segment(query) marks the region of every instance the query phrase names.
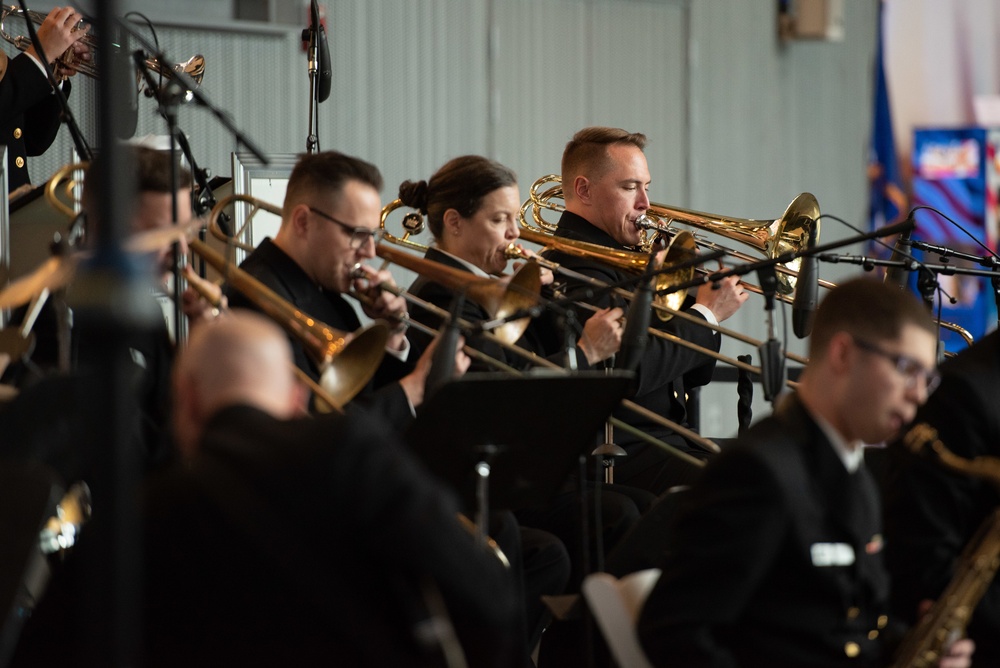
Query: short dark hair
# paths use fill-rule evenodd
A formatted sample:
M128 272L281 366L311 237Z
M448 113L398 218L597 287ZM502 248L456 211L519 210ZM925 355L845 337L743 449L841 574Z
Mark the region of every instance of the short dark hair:
M138 195L145 192L170 193L172 189L171 176L171 155L169 151L159 150L143 146L129 146L124 149L130 153L136 177L135 183ZM99 154L88 166L85 172L83 199L83 207L91 224L102 217L100 203L96 199L101 191L102 167L102 159ZM192 174L188 169L179 166L177 174L177 184L178 190L191 188L192 183Z
M619 128L595 126L579 130L567 144L563 153L561 171L564 184L582 174L594 179L603 174L610 166L608 147L613 144L630 144L644 151L646 143L646 135L639 133L632 133Z
M288 180L283 207L283 214L288 215L292 208L318 193L326 193L338 195L348 181L355 180L369 185L379 192L383 188L383 178L378 168L367 161L335 151L326 151L313 154L301 154Z
M400 185L398 196L405 205L418 210L427 216L430 229L435 238L440 238L443 232L443 216L446 211L453 208L463 217L468 218L477 212L486 196L500 188L516 185L517 177L513 170L493 160L477 155L467 155L454 158L441 167L428 181L405 181Z
M816 312L809 347L810 357L816 358L825 352L833 336L838 332L845 331L855 337L875 341L887 341L897 339L905 325L914 325L936 336L937 332L935 324L925 305L911 293L869 277L862 277L845 282L832 289L820 304Z

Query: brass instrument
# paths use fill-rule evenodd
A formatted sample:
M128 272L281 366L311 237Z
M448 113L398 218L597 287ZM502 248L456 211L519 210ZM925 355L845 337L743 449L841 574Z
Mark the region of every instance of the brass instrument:
M399 251L379 243L376 247L376 256L420 274L450 289L463 292L488 312L491 318L500 319L537 304L541 286L540 274L537 265L527 264L514 274L506 284L502 280L477 277L469 273ZM502 324L493 332L502 340L512 343L520 339L530 322L530 317L525 317Z
M193 79L199 86L203 80L205 69L205 59L200 55L195 55L187 60L170 66L154 58L147 58L144 65L152 74L168 79L173 78L175 72L183 72ZM96 63L97 41L89 34L80 41L89 47L93 58L89 62L76 60L74 50L70 48L56 59L56 64L94 78L98 77L98 69ZM29 36L7 33L5 22L12 17L25 20L25 13L16 5L2 5L0 12L0 37L20 51L24 51L32 45ZM29 10L26 19L39 26L47 16L43 13ZM146 90L147 96L152 96L154 92ZM53 54L46 54L49 58Z
M629 252L580 241L560 239L528 229L522 229L519 235L527 241L550 246L574 256L594 259L614 267L626 273L641 274L645 271L649 257L647 253ZM653 309L660 320L667 321L681 308L687 293L687 289L677 290L664 294L659 293L692 279L695 269L691 267L687 269L656 274L654 285L654 304L665 307ZM671 237L661 266L669 266L689 259L696 254L696 240L690 232L681 231ZM559 271L559 265L546 259L528 255L515 244L510 244L505 254L508 259L518 259L533 261L554 271Z
M669 227L676 222L696 228L751 246L770 259L785 253L801 251L811 236L813 244L818 242L820 226L819 219L820 211L815 196L804 192L793 200L780 218L772 221L725 217L651 202L647 213L635 223L641 229L671 234L676 231ZM565 207L551 201L563 197L561 177L550 173L534 182L529 190L529 199L522 208L521 227L549 236L556 230L556 225L544 219L542 209L561 212ZM798 259L786 266L778 265L779 292L786 296L793 293L798 264ZM713 250L721 249L742 261L754 261L758 259L714 243L700 235L695 235L698 244ZM530 204L533 223L528 222L526 211ZM540 193L539 189L546 185L555 183Z
M818 243L820 210L814 196L803 192L791 202L781 217L773 221L731 218L651 202L647 214L648 222L639 223L640 227L666 232L674 222L691 226L751 246L771 259L787 252L799 252L807 242ZM545 220L543 210L562 212L566 207L551 200L562 198L563 192L560 175L550 174L535 180L529 191L529 199L522 205L520 217L521 238L571 254L576 254L566 243L576 244L581 242L563 239L554 240L555 223ZM786 303L793 303L793 294L800 259L776 267L780 287L776 298ZM697 244L710 250L722 250L740 262L754 262L760 259L709 240L702 235L695 234ZM960 335L970 346L974 338L967 330L954 323L942 321L940 326ZM603 259L598 255L594 259L620 268L620 254L629 252L615 249L604 249L613 259ZM762 289L751 283L741 281L746 290L760 294ZM829 289L836 287L834 283L819 278L818 286ZM804 358L788 357L804 363ZM531 208L530 222L526 211ZM753 340L740 339L748 343Z
M46 184L44 194L47 202L50 206L71 220L76 216L80 208L84 173L88 166L88 162L78 162L65 165L55 172Z
M191 249L219 272L229 283L257 305L261 310L297 338L320 368L320 385L330 396L337 407L343 406L365 387L381 362L388 337L388 328L380 321L356 331L347 339L348 333L333 328L304 314L246 272L228 263L222 255L200 240L194 238L188 242Z
M250 195L234 194L223 198L214 206L209 215L208 229L211 234L221 241L251 253L254 249L254 245L238 240L242 237L247 236L255 215L261 210L281 217L282 211L280 207ZM250 210L239 227L233 233L230 238L221 228L218 221L219 216L234 202L241 202L250 205Z
M427 259L392 250L384 244L377 244L376 254L391 262L397 262L404 267L453 289L460 289L468 285L471 278L469 273L452 269ZM709 452L719 452L719 447L714 442L679 424L661 416L629 400L623 400L622 406L634 413L668 428ZM481 335L537 366L556 372L566 373L565 369L547 359L516 345L506 337L501 337L487 331ZM608 419L617 428L660 448L696 466L701 466L705 463L615 418ZM442 318L451 316L446 310L390 285L382 285L382 289L392 292ZM385 231L382 238L420 250L426 250L426 246L407 239L412 234L419 233L421 226L411 224L404 238L406 243ZM465 351L472 356L500 370L517 375L521 372L466 346ZM383 209L382 224L384 229L387 214L403 205L397 200ZM523 266L520 272L532 266L537 276L537 263L533 262ZM718 355L712 351L695 346L700 351L706 354ZM421 325L424 331L432 335L436 332ZM537 294L535 290L533 299L527 306L534 305ZM417 220L423 222L419 214L413 214ZM471 323L460 321L460 326L467 326ZM471 297L479 303L479 294ZM695 345L679 339L682 344ZM674 336L663 332L664 337ZM514 341L523 333L522 329ZM420 325L414 321L408 320L415 325Z
M930 668L937 665L948 644L962 637L976 607L993 580L1000 565L1000 509L996 509L984 520L956 563L954 575L948 585L929 610L906 636L894 659L893 668ZM1000 459L983 456L968 460L953 454L938 438L937 431L926 423L919 423L909 430L902 441L910 451L920 453L928 443L944 466L956 472L986 479L1000 485Z

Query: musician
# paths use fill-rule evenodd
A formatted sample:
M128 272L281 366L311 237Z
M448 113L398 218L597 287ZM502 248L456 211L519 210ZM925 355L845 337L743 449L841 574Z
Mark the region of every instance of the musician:
M925 599L936 599L952 578L961 554L980 526L1000 504L1000 493L993 481L950 472L932 456L910 454L902 443L897 442L887 449L885 502L886 558L894 577L893 600L895 608L912 621L915 608ZM941 386L918 412L914 424L924 423L934 428L944 446L962 459L1000 457L1000 417L996 398L1000 392L1000 333L993 332L941 365ZM967 633L976 643L975 666L1000 666L1000 580L994 579L973 614Z
M300 389L291 371L292 355L285 335L275 324L252 312L234 311L194 333L178 360L174 378L176 435L186 461L151 483L147 499L147 661L154 665L266 665L336 663L355 666L438 665L435 637L423 649L415 639L417 626L446 613L458 629L471 665L512 666L509 641L518 629L512 575L456 521L457 502L431 478L383 426L361 415L302 418ZM442 596L446 612L426 609L425 597ZM336 526L330 525L331 511L349 506L353 512L338 514Z
M519 202L516 174L504 165L481 156L467 155L451 159L427 181L407 181L400 185L399 198L406 205L423 213L434 236L434 245L426 251L425 258L480 278L503 272L507 263L504 250L518 238L517 218ZM572 492L559 495L543 508L521 510L515 513L522 524L549 532L559 537L574 556L579 553L580 523L578 494ZM652 503L652 497L641 490L612 486L604 488L601 498L602 537L605 548L612 549L638 520L640 513ZM621 337L620 308L604 309L588 321L578 341L581 369L595 364L617 352ZM420 277L409 287L410 294L448 310L455 291L424 277ZM483 337L471 336L469 345L514 368L527 369L532 363ZM467 296L460 315L466 322L479 323L489 319L487 309ZM547 352L539 341L533 321L516 345L541 356ZM413 307L411 317L433 327L439 326L440 318L420 307ZM582 559L574 559L570 588L575 589L585 574ZM596 564L597 536L589 536L590 564ZM474 360L471 368L480 371L495 371L495 367ZM431 338L416 331L413 336L418 347ZM562 351L549 356L562 362Z
M923 306L912 296L868 279L855 279L831 291L816 312L807 365L795 394L788 396L775 413L750 429L738 442L709 463L671 529L661 563L662 575L645 603L639 622L640 641L654 665L713 666L888 666L885 650L889 580L881 557L883 544L878 497L872 477L863 465L863 445L891 438L912 418L934 384L936 330ZM944 665L967 665L972 643L963 641L954 644L952 657Z
M381 283L395 284L388 271L379 271L363 263L375 255L375 239L380 223L382 175L374 165L336 151L302 155L290 175L283 206L281 226L273 239L267 238L241 263L241 268L305 313L337 329L351 332L361 327L357 314L343 295L354 290L365 298L362 308L368 317L386 319L394 329L387 345L387 355L369 388L359 397L368 407L385 415L397 426L405 425L423 398L424 383L431 357L426 354L414 363L404 325L399 316L406 312L405 300L377 287ZM292 338L295 364L318 381L319 370L300 342ZM235 291L227 291L232 307L256 308L249 299ZM359 270L364 280L355 277Z
M633 250L640 241L640 232L634 223L649 207L648 191L650 175L644 152L645 135L607 127L590 127L577 132L565 148L562 160L562 175L565 205L555 233L559 237L591 243L618 250ZM685 422L685 392L710 381L715 359L657 337L649 336L637 370L637 389L634 402L679 423ZM657 447L634 440L624 433L617 433L616 439L629 453L616 467L616 481L659 493L684 480L678 468L680 463ZM735 276L721 280L715 288L709 285L699 288L693 304L685 311L712 324L717 324L733 315L748 297ZM576 258L558 250L542 254L566 267L610 284L619 283L627 278L626 274L596 260ZM719 351L720 337L711 330L674 318L665 324L653 317L651 324L713 351ZM705 457L705 452L690 445L681 437L658 425L622 409L616 416L652 435L698 457ZM623 306L621 300L606 295L593 302L599 306ZM566 281L571 296L579 285ZM577 315L584 320L589 313L583 312Z
M426 215L435 243L425 254L425 258L484 279L502 273L507 267L506 250L518 237L518 212L520 206L516 176L509 168L481 156L469 155L452 159L438 170L430 181L406 182L400 185L399 197L402 202ZM580 352L579 367L585 369L608 358L618 350L621 340L623 310L616 308L604 309L588 320L575 345ZM425 277L419 277L408 292L447 310L455 292ZM531 362L482 337L478 337L469 342L493 358L520 369L530 368ZM461 316L466 320L477 323L491 319L488 310L471 299L466 299ZM546 352L534 327L530 326L517 345L544 357ZM414 317L436 327L441 319L419 308L414 310ZM481 362L473 361L473 370L494 370ZM543 281L552 282L552 272L543 268ZM560 352L550 356L562 361Z
M33 44L23 53L12 59L0 51L0 143L7 144L8 193L30 182L26 160L27 156L41 156L54 141L60 125L61 109L47 78L38 53ZM70 7L55 7L37 28L38 38L50 66L54 68L55 78L60 81L64 95L68 96L72 90L69 78L76 73L75 69L57 64L55 60L71 48L77 60L89 61L91 57L88 46L82 41L89 29L80 27L82 15Z
M145 277L151 289L135 302L147 317L130 332L127 347L120 352L131 360L128 365L140 408L141 440L145 452L144 464L152 468L168 460L172 453L167 430L169 411L169 379L175 346L156 295L167 291L173 272L171 245L167 241L142 259L149 272ZM70 323L60 327L60 318L71 315L66 306L81 298L70 285L66 297L51 296L33 329L36 336L36 346L29 365L13 365L9 373L18 385L26 387L53 376L60 368L60 348L69 348L70 369L79 376L99 371L105 359L97 353L104 348L103 312L97 315L98 323L88 320L86 310L74 309ZM178 225L191 223L191 174L179 168L176 194L172 190L170 153L146 148L129 148L137 180L136 191L129 199L127 205L129 233L135 235L152 232L173 226L172 199L176 195ZM103 213L98 196L102 172L99 157L87 169L82 205L87 219L84 247L94 246ZM207 304L188 289L185 293L184 312L192 329L211 315ZM9 416L38 439L45 440L38 432L38 426L24 413ZM71 482L79 472L75 466L68 469L59 466L58 470ZM46 431L57 427L59 423L46 426ZM180 236L182 252L187 248Z

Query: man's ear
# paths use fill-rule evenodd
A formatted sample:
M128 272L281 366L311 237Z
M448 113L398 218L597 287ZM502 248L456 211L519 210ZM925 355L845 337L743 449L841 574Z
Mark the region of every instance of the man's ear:
M461 217L458 211L453 208L448 208L443 215L443 230L445 235L457 235L459 232Z
M572 191L575 198L580 201L586 204L590 204L591 195L589 179L583 175L579 175L574 178L572 185Z
M293 233L296 237L305 237L308 230L309 220L309 206L305 204L300 204L293 207L289 220L289 224Z
M841 331L834 334L831 338L826 351L826 357L830 368L836 371L842 371L848 368L853 357L857 352L853 345L853 337L847 332Z

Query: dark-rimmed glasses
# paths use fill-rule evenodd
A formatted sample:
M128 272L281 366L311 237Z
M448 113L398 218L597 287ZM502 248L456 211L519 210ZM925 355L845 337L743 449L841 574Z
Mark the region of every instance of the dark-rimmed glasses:
M349 245L352 250L356 250L362 247L370 239L377 244L381 230L358 226L351 226L309 205L309 210L313 213L339 226L350 235L350 240Z
M940 374L935 370L925 368L919 361L904 355L891 353L870 342L855 338L853 339L858 348L882 357L892 362L897 372L907 379L907 388L914 387L918 379L922 378L925 384L927 394L929 395L940 385L941 379Z

